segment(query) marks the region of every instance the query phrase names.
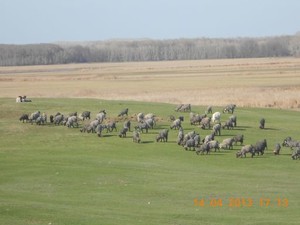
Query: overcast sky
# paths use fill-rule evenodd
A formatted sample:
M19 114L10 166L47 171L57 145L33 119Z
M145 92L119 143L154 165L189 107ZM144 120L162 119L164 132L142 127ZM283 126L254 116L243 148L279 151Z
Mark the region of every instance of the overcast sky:
M208 37L255 37L294 34L300 30L300 0L0 0L0 20L1 26L0 43L4 44L45 43L60 41L88 41L114 39L137 39L141 38L166 39Z

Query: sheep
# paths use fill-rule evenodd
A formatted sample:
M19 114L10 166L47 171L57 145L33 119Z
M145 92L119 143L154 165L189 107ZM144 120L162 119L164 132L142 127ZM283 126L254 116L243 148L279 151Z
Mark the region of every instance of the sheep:
M90 111L85 111L81 113L81 116L82 120L89 119L90 119L91 113Z
M124 122L123 126L124 128L127 127L130 132L131 130L131 122L128 120Z
M184 120L184 116L179 116L178 118L182 123Z
M195 142L195 147L198 147L200 145L201 139L200 135L198 134L196 134L193 138Z
M177 140L177 144L180 145L182 144L184 137L184 132L182 128L180 128L178 133Z
M221 113L220 112L217 112L213 113L213 114L211 119L212 123L218 122L218 124L221 120Z
M207 143L208 147L209 145L209 149L215 149L215 153L217 149L218 150L220 151L219 142L215 140L213 140L208 142Z
M196 125L197 122L200 126L200 124L202 119L206 117L206 114L202 115L197 114L195 115L191 118L190 119L190 124L192 125Z
M191 111L191 104L181 104L177 106L176 105L175 111L179 112L178 111L184 112Z
M98 124L95 130L96 132L98 137L101 137L102 133L102 132L106 127L107 129L106 125L102 124Z
M236 105L234 104L230 104L226 106L225 106L223 110L223 113L229 113L233 114L236 107Z
M300 149L298 146L297 148L292 154L291 158L294 160L299 159L300 157Z
M300 141L291 140L293 139L290 137L286 137L288 138L285 138L282 144L282 146L286 147L290 147L292 149L296 147L300 147Z
M220 148L225 149L229 149L227 150L233 149L233 145L234 139L232 138L227 138L223 140L219 145Z
M143 122L144 118L144 113L140 112L142 113L138 113L137 116L137 120L139 123Z
M87 124L83 126L80 130L80 132L84 132L85 134L85 132L89 133L92 132L93 128L90 124Z
M35 122L36 122L37 125L39 125L47 123L47 117L46 113L44 113L38 117Z
M235 115L231 115L229 118L229 122L230 120L234 127L238 126L237 125L237 117Z
M25 120L27 122L29 119L29 115L27 114L22 114L19 119L21 121L24 123Z
M179 129L181 126L181 120L180 119L176 119L175 122L174 120L170 126L170 129Z
M210 151L209 145L206 143L205 143L203 144L199 147L196 148L196 153L197 155L202 154L204 154L205 151L207 155Z
M281 146L278 142L277 145L276 143L273 151L274 155L279 155L281 148Z
M40 115L40 111L35 111L37 112L32 113L29 118L29 120L31 123L32 125L34 120L35 122L37 118L40 117L41 113Z
M255 151L256 154L257 152L258 156L260 152L262 156L264 154L264 150L267 149L267 143L266 139L262 139L264 140L261 140L255 143L257 144L254 145Z
M50 115L49 120L50 118L50 123L53 124L54 122L54 116L52 115Z
M116 122L112 121L113 122L109 122L107 125L106 123L107 133L109 132L112 132L113 130L117 131Z
M101 122L97 119L96 119L92 121L91 121L89 125L90 125L92 129L91 128L92 133L94 133L96 129L96 128L100 123Z
M203 129L207 128L210 129L211 125L210 124L211 118L210 117L206 117L202 119L200 123L201 126L199 126Z
M205 139L204 137L203 142L204 144L209 142L210 141L214 140L215 134L213 133L210 134L205 136Z
M70 128L71 127L73 127L73 129L75 124L77 128L78 126L77 116L73 115L75 116L72 116L68 117L66 124L66 126Z
M160 131L159 131L158 135L156 137L156 142L161 141L167 142L168 140L168 134L169 130L168 129L164 129Z
M133 142L138 143L142 142L141 141L140 136L140 132L137 131L133 131L133 137L132 135Z
M222 136L221 135L221 124L215 124L213 127L213 131L215 134L216 135Z
M145 122L149 127L149 128L153 129L155 124L155 122L154 118L148 118L144 120L144 124Z
M100 125L104 120L105 118L106 120L106 112L104 111L99 112L96 116L96 119L99 120Z
M226 121L222 127L223 129L227 128L228 129L233 129L234 125L232 121L230 119Z
M135 125L135 129L138 130L142 131L143 134L143 130L146 130L146 133L148 133L148 129L150 128L148 124L146 123L139 123L136 127Z
M236 153L236 158L241 157L239 158L246 157L247 152L248 153L252 153L251 154L252 159L255 154L255 147L252 145L245 145L247 146L243 146L241 149L241 150Z
M208 106L206 110L205 114L212 114L213 113L212 108L212 106Z
M187 141L184 146L184 149L187 150L191 150L191 147L194 151L195 149L195 140L194 139L191 139L187 140Z
M260 124L259 127L260 129L264 129L265 127L265 119L263 118L262 117L259 123Z
M62 123L64 119L64 115L63 114L59 114L55 116L53 121L55 125L60 125L60 123Z
M240 142L241 146L242 144L243 146L244 136L243 134L239 134L233 137L235 144L236 146L237 142Z
M119 135L120 139L122 136L123 138L126 137L126 133L128 132L128 127L124 127L120 130Z
M124 115L128 116L128 108L126 108L122 110L118 115L118 117L124 116Z

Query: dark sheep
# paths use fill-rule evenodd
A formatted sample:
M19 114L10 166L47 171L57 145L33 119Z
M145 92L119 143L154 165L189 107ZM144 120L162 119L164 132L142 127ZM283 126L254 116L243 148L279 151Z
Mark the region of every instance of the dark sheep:
M50 115L49 119L50 117L50 123L53 124L54 122L54 116L52 115Z
M196 148L196 153L197 155L201 154L205 154L203 153L206 152L206 154L210 153L210 149L208 144L206 143L203 144L199 147Z
M185 150L191 150L192 148L194 151L196 146L195 145L195 140L194 139L191 139L187 140L187 141L184 147Z
M128 133L128 128L127 127L124 127L120 130L119 135L120 139L121 137L125 138L126 136L127 131Z
M118 117L124 116L124 115L128 116L128 108L124 109L118 114Z
M229 122L230 120L235 128L237 125L237 117L235 115L231 115L229 118Z
M279 155L280 154L281 146L278 142L275 146L273 151L274 155Z
M60 125L60 123L62 123L64 119L64 116L62 114L58 114L58 115L54 117L54 124L56 125Z
M20 118L18 119L24 123L24 120L26 123L29 119L29 115L27 114L22 114Z
M135 125L135 129L138 130L140 130L143 134L144 132L145 129L147 134L148 133L148 129L150 128L148 124L146 123L139 123L136 127Z
M300 159L300 148L298 147L292 154L291 158L294 160L299 159Z
M225 129L225 128L229 129L233 129L234 125L232 121L231 120L227 120L223 126L222 128Z
M81 115L82 119L82 120L89 119L90 119L91 115L91 112L89 111L84 111L84 113L83 111Z
M260 129L264 129L265 127L265 120L266 119L262 118L259 123L260 124L259 127Z
M208 106L206 110L206 114L212 114L213 113L212 108L212 106Z
M263 155L264 154L264 150L267 149L267 143L266 139L262 139L264 140L261 140L257 142L256 143L254 146L255 150L255 153L259 155L259 154Z
M128 120L124 122L123 127L126 128L124 127L128 128L129 131L131 131L131 122Z

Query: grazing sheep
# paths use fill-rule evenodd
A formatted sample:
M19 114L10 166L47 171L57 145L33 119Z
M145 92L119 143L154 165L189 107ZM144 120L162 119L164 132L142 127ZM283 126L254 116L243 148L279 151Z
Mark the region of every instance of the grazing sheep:
M229 150L232 149L233 149L233 145L234 139L232 138L227 138L223 140L219 145L220 148Z
M245 157L246 157L247 152L248 153L252 153L251 154L252 159L255 154L255 147L252 145L245 145L247 146L243 146L240 151L239 150L236 154L237 159L239 156L240 158Z
M274 155L279 155L280 154L281 146L278 142L275 146L273 151Z
M107 125L106 123L107 133L109 132L112 132L113 130L117 131L116 122L112 121L113 122L109 122Z
M184 137L184 132L182 127L180 128L179 129L179 130L177 138L177 144L180 145L182 144Z
M194 139L191 139L187 140L187 141L184 146L184 149L187 150L191 150L191 149L195 150L196 145L195 144L195 140Z
M92 129L91 128L92 133L94 133L96 129L96 128L100 123L98 119L94 119L96 120L91 121L89 125L90 125Z
M236 107L236 105L234 104L230 104L224 107L226 108L223 109L223 113L229 113L233 114Z
M34 120L35 122L39 116L40 118L41 113L40 115L40 111L37 111L33 113L29 116L29 121L30 121L32 125Z
M144 124L145 122L149 127L149 128L153 129L155 124L155 120L152 118L148 118L144 120Z
M60 125L60 123L62 123L64 119L64 115L63 114L59 114L55 116L53 121L55 125Z
M213 133L210 134L205 136L205 139L204 137L203 142L204 144L209 142L210 141L214 140L215 134Z
M170 126L170 129L179 129L181 126L181 120L180 119L176 119L175 122L174 120Z
M50 115L49 120L50 118L50 123L53 124L54 122L54 116L52 115Z
M131 122L128 120L124 122L123 126L124 128L127 127L130 132L131 130Z
M77 128L79 125L78 126L77 116L73 115L75 116L72 116L68 117L66 124L66 126L70 128L71 127L73 127L73 129L75 124Z
M102 132L106 127L106 125L102 124L98 124L95 130L99 138L100 136L101 138Z
M198 122L199 126L200 124L202 120L202 119L206 117L206 114L201 115L198 114L194 115L191 119L190 117L190 121L191 125L196 125Z
M27 122L29 119L29 115L27 114L22 114L20 118L18 119L24 123L25 120Z
M205 151L207 155L209 152L210 154L210 149L208 144L206 143L203 144L199 147L196 148L196 153L197 155L202 154L203 155Z
M184 112L191 111L191 104L182 104L178 105L175 109L175 111L179 111Z
M48 114L44 113L38 117L35 122L36 122L37 125L39 125L47 123L47 115Z
M215 124L213 127L213 131L215 134L216 135L222 136L221 135L221 124Z
M231 115L229 118L229 119L232 123L235 128L237 125L237 117L235 115Z
M124 116L124 115L128 116L128 108L126 108L122 110L118 115L118 117Z
M293 139L290 137L286 137L288 138L285 138L282 144L282 146L286 147L290 147L292 149L296 147L300 147L300 141L291 140Z
M206 110L205 114L212 114L213 113L212 108L212 106L208 106Z
M264 150L267 149L267 143L266 139L262 139L264 140L261 140L255 143L257 144L254 145L255 151L255 153L263 155L264 154Z
M195 147L201 146L200 145L201 139L199 134L196 134L193 138L195 142Z
M93 131L93 127L89 124L87 124L83 126L80 130L80 132L84 132L85 134L85 132L89 133Z
M136 127L135 125L135 129L138 130L142 131L143 134L144 132L145 129L147 134L148 133L148 129L150 128L148 124L146 123L139 123Z
M297 149L293 152L291 157L293 160L300 159L300 149L298 146Z
M137 121L140 123L142 123L144 119L144 113L140 112L142 113L138 113L137 116Z
M200 123L200 127L203 129L207 129L206 128L210 129L211 125L210 124L211 118L210 117L206 117L202 119Z
M137 131L133 131L133 137L132 135L133 142L138 143L142 142L141 141L140 137L140 133Z
M226 121L222 128L225 129L225 128L229 129L233 129L234 125L232 121L230 119Z
M90 119L91 113L90 111L86 111L82 112L81 116L82 120L89 119Z
M264 129L265 127L265 120L266 119L262 118L259 123L260 123L259 127L260 129Z
M244 136L243 134L239 134L233 137L235 144L236 146L237 142L240 142L241 146L242 144L243 146Z
M218 150L220 151L219 142L215 140L213 140L208 142L207 141L207 145L208 145L210 150L213 149L215 149L215 153L217 149Z
M167 142L168 140L168 134L169 130L168 129L164 129L160 131L159 132L157 136L156 135L156 139L157 143L159 141L163 142L161 141Z
M128 132L128 128L126 127L124 127L120 130L119 135L120 139L122 136L123 138L126 137L126 133Z
M214 123L216 122L220 123L221 119L221 113L220 112L217 112L213 113L211 120L213 124Z
M105 110L100 112L96 115L96 119L99 120L100 125L104 120L105 118L106 120L106 114Z

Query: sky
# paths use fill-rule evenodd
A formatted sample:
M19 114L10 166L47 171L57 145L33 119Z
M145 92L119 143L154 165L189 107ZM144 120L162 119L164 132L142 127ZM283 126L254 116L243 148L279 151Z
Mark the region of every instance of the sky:
M287 35L292 35L300 31L300 0L295 0L0 0L0 44L14 44L51 43L61 41L92 41L116 39L141 39L145 38L154 39L203 38L217 38L256 37Z

